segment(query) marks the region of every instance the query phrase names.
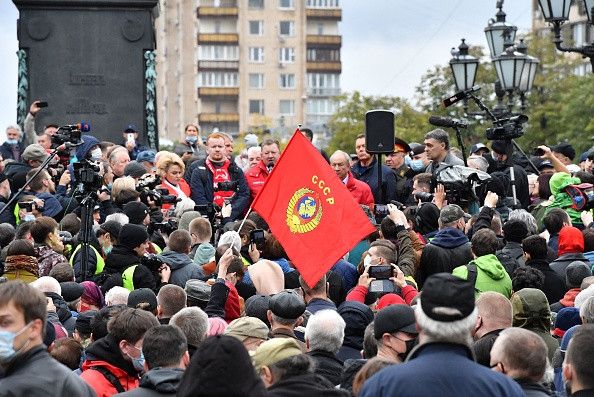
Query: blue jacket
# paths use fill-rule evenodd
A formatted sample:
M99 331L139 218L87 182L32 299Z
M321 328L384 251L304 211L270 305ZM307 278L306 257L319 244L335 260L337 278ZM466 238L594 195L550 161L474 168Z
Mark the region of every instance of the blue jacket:
M466 346L446 343L429 343L416 347L404 364L394 365L385 368L366 381L360 395L361 397L422 396L433 396L437 395L441 397L478 396L484 397L489 396L497 397L514 396L521 397L525 394L516 382L502 374L474 362L470 349Z
M306 309L308 311L312 314L314 314L318 311L323 310L337 310L336 306L331 300L327 300L316 298L314 298L308 302Z
M387 204L392 200L396 200L396 177L393 171L388 167L384 165L381 165L382 175L382 184L385 188L385 200L381 200L381 190L378 185L377 157L374 157L372 163L366 167L362 166L358 160L350 169L356 178L368 184L373 194L375 203L378 204Z
M54 218L64 210L59 200L55 196L50 193L45 192L43 193L35 193L35 196L40 199L44 200L44 205L43 216L46 216Z
M205 165L204 160L195 167L190 180L191 198L197 205L204 205L209 203L213 204L214 196L213 175ZM230 175L231 181L238 181L238 189L231 200L232 209L230 221L234 221L241 217L247 209L250 197L250 191L242 171L234 162L230 162L228 171Z
M174 284L184 288L186 283L190 279L200 279L204 277L204 274L201 267L194 263L190 257L186 254L173 251L167 251L158 255L158 258L170 266L171 272L171 276L169 282L170 284Z

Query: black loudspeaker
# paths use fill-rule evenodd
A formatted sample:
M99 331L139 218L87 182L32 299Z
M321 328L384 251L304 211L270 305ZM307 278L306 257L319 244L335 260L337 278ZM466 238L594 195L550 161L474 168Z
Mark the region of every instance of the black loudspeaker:
M367 152L372 153L379 153L386 154L394 152L394 112L387 110L371 110L366 113L365 123L366 129L365 133L366 147Z

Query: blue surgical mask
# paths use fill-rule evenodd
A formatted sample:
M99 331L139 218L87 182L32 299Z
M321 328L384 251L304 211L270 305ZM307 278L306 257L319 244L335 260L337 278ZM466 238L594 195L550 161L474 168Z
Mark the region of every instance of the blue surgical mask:
M16 333L8 331L0 331L0 363L5 363L10 361L16 356L18 352L14 348L14 339L28 328L31 323L29 323ZM20 347L19 351L23 349L26 345L26 344Z
M416 160L411 160L410 165L409 165L412 170L416 172L418 172L423 170L426 168L421 159L414 159Z
M186 136L185 140L187 140L185 141L191 144L193 144L197 142L198 138L197 136Z
M144 370L145 358L143 353L142 350L132 345L133 348L140 351L140 356L136 358L134 358L128 355L128 356L132 361L133 367L139 372L143 372Z
M103 249L104 252L107 256L112 250L113 246L109 245L111 246L105 247Z
M26 214L23 220L23 221L27 222L31 221L35 221L35 216L32 214Z
M6 142L7 143L10 145L16 145L18 144L18 140L14 139L7 139Z

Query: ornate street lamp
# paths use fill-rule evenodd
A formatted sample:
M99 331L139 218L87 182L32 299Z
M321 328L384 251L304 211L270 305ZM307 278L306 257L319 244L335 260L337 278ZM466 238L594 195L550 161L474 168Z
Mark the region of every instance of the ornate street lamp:
M458 91L465 91L473 87L477 72L479 61L476 57L469 55L469 47L465 42L464 37L458 47L458 52L452 47L452 53L453 57L449 62L453 75L456 86Z
M564 52L573 52L581 54L584 57L589 57L592 65L593 73L594 71L594 43L580 47L567 47L563 46L563 40L561 37L561 25L568 20L571 0L537 0L541 9L545 21L553 25L554 38L553 42L558 50ZM594 0L582 0L586 9L587 16L590 24L594 24L593 16L594 12Z
M505 45L505 50L498 56L492 59L494 65L503 90L510 92L519 89L523 71L527 59L526 55L517 51L512 41L506 40Z
M484 29L490 52L491 58L494 58L500 55L505 49L504 45L507 37L513 42L515 38L517 27L506 22L506 13L502 10L503 4L503 0L498 0L497 5L498 11L496 15L496 20L490 19L487 27Z

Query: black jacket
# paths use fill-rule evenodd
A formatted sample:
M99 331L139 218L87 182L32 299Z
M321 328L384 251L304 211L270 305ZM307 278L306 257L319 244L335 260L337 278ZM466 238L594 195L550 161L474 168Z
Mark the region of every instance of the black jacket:
M4 142L0 147L0 155L1 153L3 159L8 160L6 159L11 159L16 161L19 160L14 158L13 148L15 147L21 156L25 148L25 146L20 142L15 145L11 145L6 142Z
M520 379L516 379L516 381L521 387L524 392L526 397L548 397L557 395L546 388L540 384L527 380Z
M490 368L490 351L494 344L502 329L498 329L487 333L477 340L472 344L471 348L473 352L477 363Z
M179 368L155 368L150 370L142 376L139 387L123 393L117 394L118 397L151 397L174 396L181 381L184 371Z
M551 268L546 260L531 260L526 263L526 265L541 271L545 276L542 290L545 294L549 303L552 304L563 298L565 293L567 290L565 280L560 276Z
M76 318L72 316L72 314L66 302L63 297L57 294L50 292L46 292L45 295L50 298L51 298L53 303L56 308L56 312L61 323L67 331L69 336L73 334L76 322Z
M26 176L29 171L33 169L29 164L21 162L11 162L6 165L4 172L8 179L11 189L11 191L16 193L21 187L23 187L26 181Z
M129 266L138 265L134 271L133 278L134 289L145 288L155 290L156 286L156 281L151 271L145 266L140 264L140 259L135 251L126 247L119 245L115 245L112 250L107 256L105 260L105 265L103 273L97 276L97 281L101 288L104 294L110 289L115 286L122 286L122 274Z
M342 361L338 359L336 355L330 352L319 350L313 350L307 353L315 362L315 372L323 377L333 385L337 385L340 384L342 372L344 365Z
M324 378L316 374L306 374L292 377L280 381L272 385L268 390L268 397L301 397L305 396L310 397L338 397L342 396L347 397L351 395L348 391L340 389L335 389L333 385Z
M214 197L213 174L208 170L204 161L197 164L190 178L191 197L197 205L212 204ZM230 220L233 221L237 219L244 213L248 206L250 197L250 192L244 175L242 171L234 162L230 162L228 170L231 181L238 182L238 189L231 200L232 210Z
M0 397L18 397L75 396L80 397L95 396L94 391L81 379L69 369L55 360L48 354L44 345L39 345L22 354L7 366L4 376L0 381Z

